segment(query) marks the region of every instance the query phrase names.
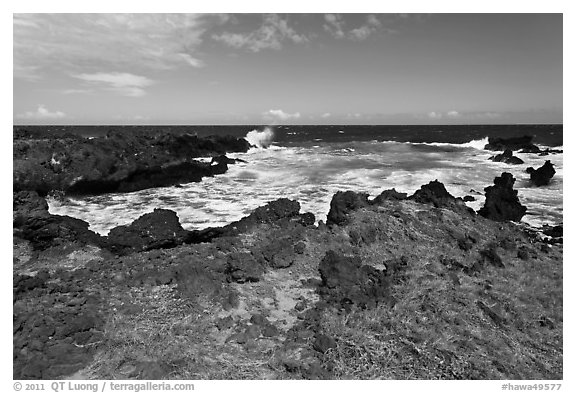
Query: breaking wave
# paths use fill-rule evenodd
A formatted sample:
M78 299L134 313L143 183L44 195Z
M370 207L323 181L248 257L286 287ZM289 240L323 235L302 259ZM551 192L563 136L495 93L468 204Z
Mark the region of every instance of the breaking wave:
M244 138L252 145L258 148L268 148L272 143L274 139L274 130L270 127L266 127L260 131L255 129L247 133Z

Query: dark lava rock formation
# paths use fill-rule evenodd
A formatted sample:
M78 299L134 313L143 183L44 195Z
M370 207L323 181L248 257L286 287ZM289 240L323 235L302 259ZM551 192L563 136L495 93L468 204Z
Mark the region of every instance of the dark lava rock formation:
M517 195L518 191L513 189L515 180L511 173L503 172L501 176L494 179L494 185L485 188L486 198L485 204L478 212L479 215L495 221L520 221L526 212L526 207L521 204Z
M321 297L328 303L333 303L341 307L348 308L353 304L363 308L373 308L379 303L393 303L389 290L390 284L385 272L368 265L363 265L359 257L347 257L339 254L333 251L328 251L320 263L319 270L322 282L318 289Z
M327 225L341 225L345 224L347 220L347 216L350 212L369 205L368 194L362 193L356 193L352 191L338 191L333 197L330 203L330 209L326 220Z
M549 184L551 179L556 172L553 165L548 159L543 166L536 169L532 167L527 168L526 172L530 174L530 178L533 184L537 186L537 187L544 186Z
M504 151L508 149L515 151L516 150L521 150L525 153L539 153L540 151L539 147L532 143L533 136L523 136L521 137L502 138L498 137L490 137L488 140L488 144L484 145L484 149L489 150L497 150Z
M69 191L80 194L96 194L115 191L132 191L152 187L171 185L183 182L198 181L203 177L224 173L229 162L221 158L214 164L193 161L193 157L221 156L227 152L246 152L250 147L246 139L227 136L217 136L202 138L191 135L177 135L169 133L135 132L124 130L111 130L106 137L87 139L76 136L66 136L58 138L23 132L16 133L13 143L13 183L14 191L36 191L42 196L53 190Z
M161 248L171 248L183 243L187 240L188 232L180 224L178 217L174 211L163 209L154 209L154 211L143 215L134 221L130 225L118 226L109 231L108 238L109 246L112 251L121 254L125 254L129 252L135 252Z
M452 210L465 212L474 215L475 213L472 209L467 207L461 198L456 198L449 193L441 182L435 180L423 186L412 195L408 197L406 193L399 193L394 189L386 190L372 200L368 200L368 194L351 191L338 191L333 197L330 204L330 210L327 217L327 225L346 225L347 221L347 217L350 213L359 209L382 204L386 201L393 201L412 200L419 203L426 204L431 204L435 207L440 208L447 208Z
M507 149L502 153L489 158L491 160L497 162L504 162L510 164L516 165L525 163L524 162L524 161L519 158L515 156L513 156L513 153L511 149Z
M431 204L435 207L441 207L460 210L470 211L470 209L466 206L461 198L456 198L448 192L443 184L437 180L434 180L423 186L412 195L408 199L424 204Z
M44 198L40 197L35 191L22 191L13 193L13 227L14 235L29 241L34 248L38 250L44 250L50 247L71 242L76 242L82 244L92 244L100 246L104 246L105 240L99 235L89 230L89 224L82 220L66 216L53 215L48 212L48 206Z

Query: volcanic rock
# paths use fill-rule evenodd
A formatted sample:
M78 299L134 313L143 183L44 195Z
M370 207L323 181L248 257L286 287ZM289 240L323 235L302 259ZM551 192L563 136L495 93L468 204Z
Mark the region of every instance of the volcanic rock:
M561 223L560 225L552 226L544 226L543 229L543 233L548 236L550 236L554 238L562 237L563 235L563 226Z
M424 204L431 204L438 208L447 208L456 211L465 212L475 215L474 211L466 206L464 202L461 198L456 198L448 192L443 184L437 180L434 180L423 186L407 199Z
M106 243L106 239L95 233L89 230L89 224L82 220L66 216L52 215L46 212L46 215L40 214L27 217L19 216L14 224L14 235L26 240L29 240L34 248L38 250L44 250L51 247L76 242L83 244L92 244L100 247L104 247Z
M491 160L497 162L502 162L515 165L522 164L525 162L519 158L515 156L513 156L513 153L511 149L507 149L502 153L497 155L489 158Z
M368 198L368 194L362 193L356 193L352 191L338 191L333 197L330 204L330 210L328 214L326 224L329 225L344 225L347 221L347 216L350 212L369 205Z
M540 152L540 148L532 143L533 136L523 136L521 137L502 138L500 137L490 137L488 140L488 144L484 145L484 149L489 150L498 150L503 151L509 149L514 151L522 149L523 152L528 152L535 153Z
M348 257L338 254L333 251L328 251L320 263L319 270L322 281L319 287L319 292L322 298L329 303L337 304L346 308L350 305L354 304L362 308L370 308L375 306L379 303L388 302L392 300L389 290L389 280L384 271L379 270L367 265L362 265L361 260L357 257Z
M315 338L315 340L313 346L314 349L321 353L326 353L329 349L333 349L337 347L337 344L335 340L331 337L324 334L317 334Z
M203 176L211 176L225 172L227 168L225 161L215 165L193 161L194 157L221 155L227 152L246 152L249 148L248 142L242 138L213 136L204 138L188 135L176 135L165 132L144 131L135 132L125 129L114 129L109 131L106 137L87 139L76 137L45 138L45 136L22 133L16 135L13 144L14 159L13 184L15 191L31 190L45 196L50 190L63 190L83 194L97 194L115 191L123 192L200 180Z
M259 281L265 270L263 266L259 264L251 253L241 252L236 252L228 255L228 260L226 272L229 281L242 283L247 282L254 282Z
M403 193L397 192L394 187L393 189L384 190L384 191L375 198L374 199L371 203L374 204L378 205L387 200L403 200L407 199L407 193Z
M537 169L530 167L526 169L526 172L530 174L530 178L533 184L539 187L541 186L548 185L551 179L556 172L553 165L548 159L543 166Z
M138 251L143 251L162 248L171 248L183 243L186 239L189 232L183 229L175 212L165 209L154 209L153 212L145 214L134 221L129 225L125 225L116 227L111 230L108 235L109 248L113 251L122 254Z
M43 197L39 196L37 192L33 191L13 192L13 216L14 226L20 226L26 218L32 216L47 216L49 215L47 202Z
M520 221L526 212L526 207L520 204L517 194L517 190L513 190L513 185L515 180L511 173L503 172L501 176L494 179L494 185L485 188L486 198L484 206L478 212L479 215L495 221Z

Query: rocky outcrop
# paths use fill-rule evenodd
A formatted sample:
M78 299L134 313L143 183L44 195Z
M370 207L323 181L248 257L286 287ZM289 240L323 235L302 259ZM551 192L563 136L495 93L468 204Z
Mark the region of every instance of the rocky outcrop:
M221 156L213 157L210 163L211 165L224 164L246 163L246 161L241 159L235 159L229 158L225 155L219 155Z
M515 156L513 156L513 153L511 149L506 149L503 153L490 157L489 159L496 162L502 162L515 165L522 164L525 162L519 158Z
M536 169L532 167L527 168L526 172L530 174L530 178L533 184L537 186L537 187L544 186L549 184L551 179L556 172L553 165L548 159L543 166Z
M398 192L393 188L394 189L385 190L375 198L374 199L371 203L374 204L378 205L388 200L397 200L395 201L403 200L407 199L407 193L402 193Z
M563 226L561 223L560 225L552 226L547 225L543 227L543 233L546 235L554 238L558 238L563 237Z
M285 198L270 202L234 224L205 231L203 244L187 244L198 232L182 230L175 212L160 209L143 216L131 224L113 229L103 246L115 250L117 255L91 247L79 248L72 265L61 249L43 251L37 246L25 267L15 264L14 289L13 379L63 379L80 370L90 370L94 377L137 378L181 378L191 374L214 377L322 378L346 378L354 372L365 378L388 376L399 379L413 376L472 379L525 378L559 378L562 371L562 245L525 233L520 225L476 218L459 208L461 201L451 196L440 182L434 181L410 196L388 189L372 200L360 193L340 193L334 216L346 227L315 227L313 215L300 213L300 203ZM15 235L30 220L53 220L44 199L34 192L14 193ZM495 194L514 195L512 175L505 173L495 180ZM421 343L440 339L447 328L455 338L441 349ZM78 240L79 236L59 233L45 244ZM505 365L494 365L502 356L521 360ZM550 363L548 369L532 362L534 355ZM503 346L487 347L485 337L492 337ZM231 364L218 362L220 353L229 353ZM543 228L554 237L563 232L561 228ZM392 347L399 355L391 360L386 350ZM145 351L152 360L134 360ZM250 365L239 371L235 361ZM361 363L371 369L347 367ZM201 347L206 358L196 356ZM478 358L478 348L487 349ZM228 368L221 372L213 364Z
M378 270L371 266L362 264L361 260L357 257L347 257L339 254L333 251L328 251L320 263L319 270L322 282L318 289L323 300L341 307L348 308L353 304L362 308L372 308L381 303L394 303L389 291L390 283L384 271Z
M226 162L220 162L214 165L193 161L188 161L180 163L139 169L135 170L125 177L109 177L92 180L82 178L76 180L71 183L67 190L70 194L96 194L116 192L130 192L157 187L164 187L183 183L196 182L200 182L203 177L210 177L225 173L228 168Z
M368 194L362 193L356 193L352 191L338 191L333 197L330 203L330 209L326 220L327 225L343 225L347 222L347 214L362 207L369 206L368 198Z
M436 207L440 207L449 205L453 204L456 198L450 194L442 183L437 180L434 180L425 185L424 185L411 196L408 198L419 203L432 204Z
M435 207L440 208L445 208L474 215L475 213L471 208L467 207L463 200L455 197L448 192L443 184L437 180L434 180L423 186L407 199L424 204L431 204Z
M563 150L557 149L552 149L548 148L546 149L541 151L538 155L541 156L546 156L550 154L559 154L563 153Z
M525 214L527 209L521 204L517 195L518 191L513 189L515 180L511 173L503 172L501 176L494 179L494 185L485 188L486 198L484 206L477 213L486 218L496 221L520 221Z
M49 138L34 134L16 133L13 145L14 160L13 183L15 191L36 191L41 195L45 195L52 190L59 190L95 194L114 191L122 192L199 180L203 177L224 173L227 169L227 162L220 160L215 165L193 161L194 157L220 156L228 152L246 152L249 148L248 142L242 138L236 138L228 136L216 136L201 138L191 135L177 135L169 133L142 132L121 129L110 131L106 137L87 139L76 137Z
M508 149L515 151L516 150L521 150L525 153L537 153L541 150L534 144L532 142L533 136L523 136L521 137L502 138L498 137L490 137L488 140L488 144L484 145L484 149L489 150L497 150L504 151Z
M175 212L164 209L154 209L154 211L143 215L129 225L119 226L114 228L109 232L108 237L109 248L116 253L125 254L131 252L143 251L161 248L169 248L174 247L185 242L189 232L183 229Z
M17 227L23 224L27 217L34 216L45 216L49 215L47 202L44 198L39 196L35 191L22 191L13 193L13 218L14 226Z
M265 205L257 208L249 215L236 222L223 227L222 230L224 236L230 236L247 231L254 227L264 223L274 223L279 226L284 226L290 223L296 223L305 226L315 225L315 216L311 213L300 213L300 206L299 202L285 198L280 198Z
M100 246L105 245L105 239L99 235L89 230L89 224L82 220L66 216L53 215L48 212L48 206L44 198L40 197L36 192L22 191L13 193L13 234L18 237L29 241L33 248L39 250L43 250L52 247L70 243L89 244Z

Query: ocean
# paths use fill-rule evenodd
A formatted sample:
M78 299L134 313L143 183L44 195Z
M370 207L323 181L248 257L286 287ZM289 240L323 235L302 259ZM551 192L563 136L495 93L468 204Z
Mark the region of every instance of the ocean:
M247 162L230 165L227 173L192 183L133 192L48 200L51 214L69 215L89 222L92 230L104 235L113 227L129 223L157 207L176 211L184 228L195 229L225 225L246 216L254 209L282 197L299 200L302 212L312 212L318 220L326 220L331 198L336 191L366 192L373 197L390 188L410 194L433 179L441 181L449 192L456 197L472 196L476 200L466 203L476 211L484 204L484 188L492 184L495 177L506 171L516 178L515 188L521 201L528 209L522 221L532 226L557 225L563 221L563 154L540 155L515 152L526 164L512 165L489 161L489 157L499 153L482 149L490 136L506 137L532 135L536 144L542 148L563 149L562 125L390 126L329 126L117 126L55 127L54 131L68 131L91 137L103 136L111 128L124 129L128 132L153 131L185 132L199 135L228 134L248 139L255 147L245 153L227 154L232 158L239 158ZM550 159L557 172L548 186L538 187L531 185L525 169L530 166L537 168Z

